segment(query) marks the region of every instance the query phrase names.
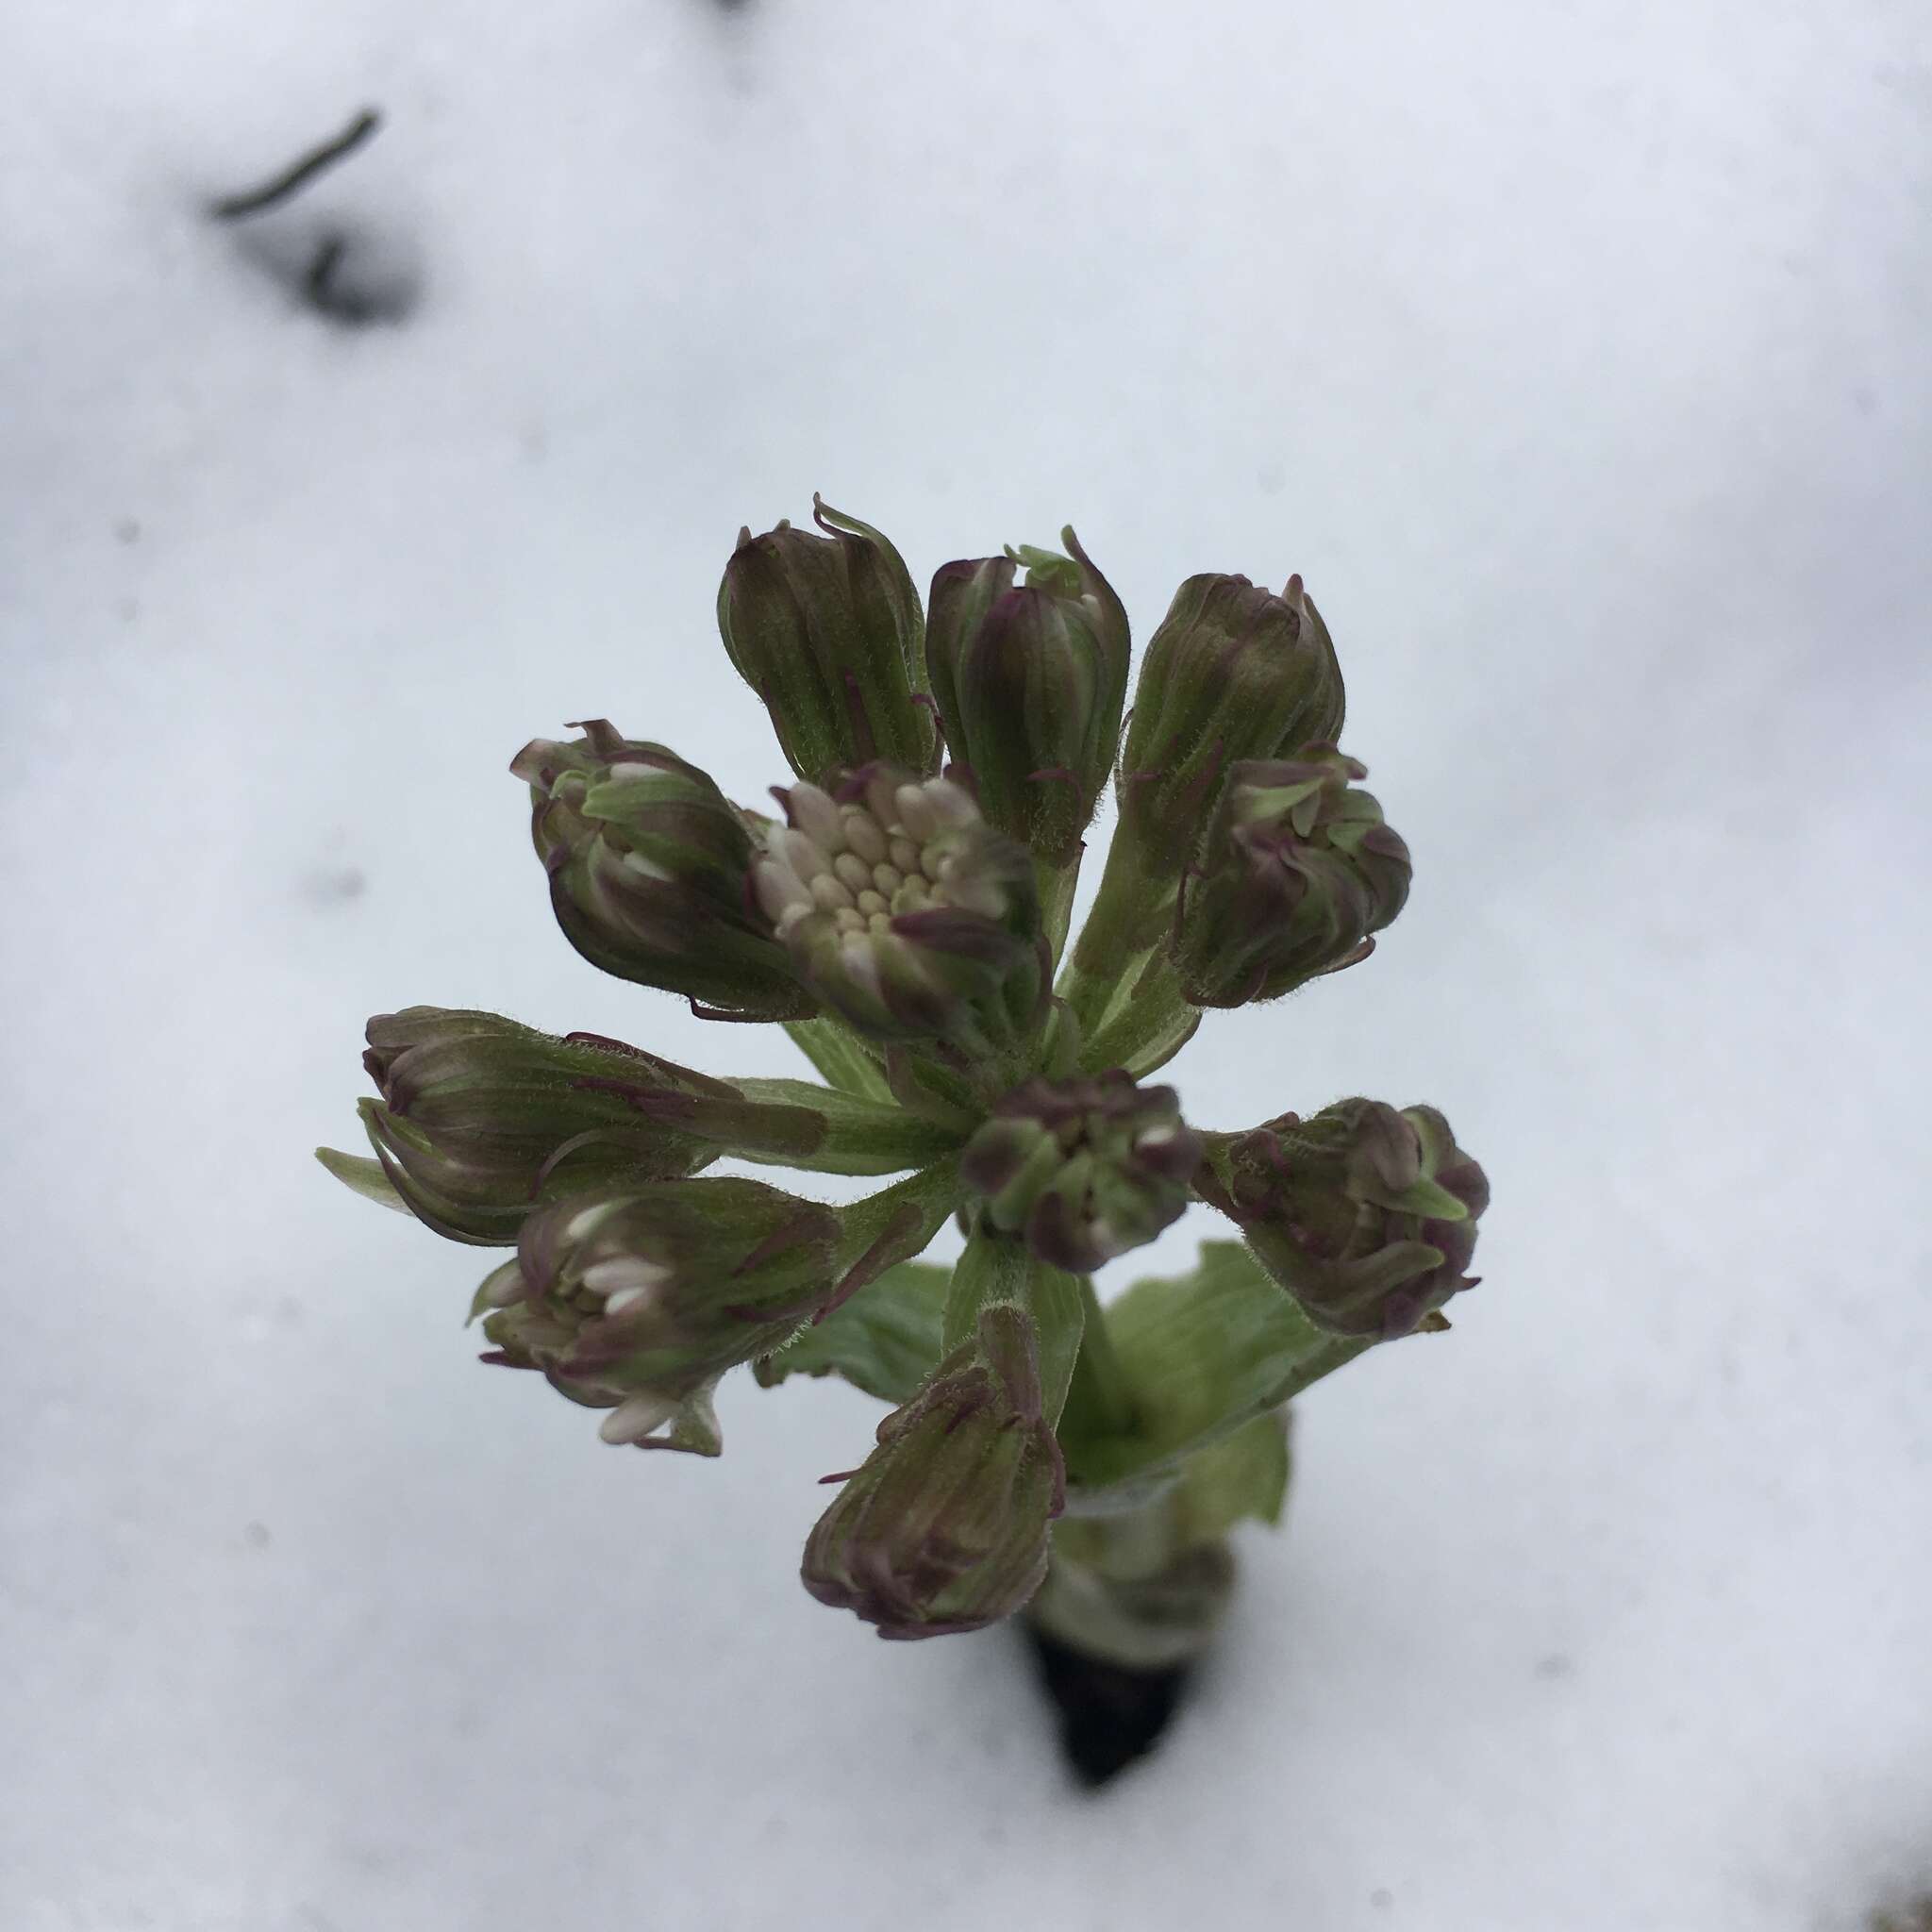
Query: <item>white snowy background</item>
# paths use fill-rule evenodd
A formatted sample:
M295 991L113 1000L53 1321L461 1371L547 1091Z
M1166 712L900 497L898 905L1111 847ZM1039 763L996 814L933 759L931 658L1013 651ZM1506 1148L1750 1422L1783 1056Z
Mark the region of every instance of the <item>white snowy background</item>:
M1357 0L1355 6L483 0L12 0L0 14L0 1032L8 1259L0 1366L0 1925L7 1932L522 1932L531 1925L1355 1932L1844 1932L1932 1881L1932 1315L1925 1222L1932 24L1919 0ZM1148 633L1186 573L1305 574L1344 656L1351 745L1418 860L1415 896L1374 963L1285 1005L1217 1020L1173 1070L1195 1118L1228 1126L1354 1091L1441 1104L1496 1187L1455 1334L1389 1348L1307 1399L1287 1534L1253 1537L1226 1643L1160 1754L1095 1800L1073 1790L1011 1634L887 1647L797 1588L800 1540L877 1410L834 1384L727 1388L722 1462L621 1454L533 1379L479 1371L460 1322L479 1259L354 1200L310 1161L314 1142L353 1145L364 1015L422 1000L613 1032L720 1071L804 1070L774 1033L708 1026L581 963L552 929L509 756L585 714L679 745L749 800L783 767L713 640L711 596L737 527L804 513L812 489L891 532L915 571L1075 525ZM205 216L371 103L380 136L251 239ZM408 302L402 319L348 330L304 309L277 272L333 223L351 238L343 273ZM1151 1257L1184 1266L1199 1214Z

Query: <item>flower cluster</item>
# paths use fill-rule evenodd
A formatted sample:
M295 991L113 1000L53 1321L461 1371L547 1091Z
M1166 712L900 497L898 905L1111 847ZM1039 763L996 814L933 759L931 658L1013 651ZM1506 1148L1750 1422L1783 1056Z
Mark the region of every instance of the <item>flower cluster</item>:
M337 1176L455 1241L512 1251L474 1295L493 1363L537 1372L570 1400L599 1409L607 1443L720 1454L713 1391L727 1370L749 1363L760 1383L834 1372L895 1406L806 1544L806 1588L898 1639L975 1628L1029 1604L1063 1636L1123 1658L1174 1651L1179 1605L1225 1594L1220 1540L1241 1516L1274 1517L1286 1475L1281 1405L1360 1348L1431 1326L1466 1276L1488 1184L1436 1109L1356 1099L1231 1135L1191 1127L1174 1088L1147 1084L1210 1010L1271 1000L1363 958L1407 898L1410 856L1341 750L1344 689L1326 626L1296 577L1279 594L1230 575L1190 577L1147 646L1130 710L1128 615L1078 541L944 564L923 602L899 554L877 530L814 502L816 528L744 533L725 568L717 614L728 658L766 707L791 774L774 816L742 808L679 753L595 719L517 755L554 916L572 946L604 971L685 998L699 1016L780 1025L820 1076L720 1080L599 1035L550 1036L490 1013L413 1007L368 1022L367 1158L323 1151ZM1143 1283L1103 1309L1090 1275L1166 1229L1197 1198L1224 1211L1246 1243L1208 1243L1196 1276ZM709 1168L721 1159L898 1179L841 1208ZM1111 790L1119 821L1087 924L1070 944L1071 914L1089 826ZM914 1258L956 1217L967 1246L950 1269Z

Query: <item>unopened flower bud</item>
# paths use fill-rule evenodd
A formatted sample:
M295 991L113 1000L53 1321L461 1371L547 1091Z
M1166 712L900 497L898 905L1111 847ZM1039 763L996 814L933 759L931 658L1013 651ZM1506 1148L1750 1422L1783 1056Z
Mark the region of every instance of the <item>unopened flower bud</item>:
M1317 1324L1337 1335L1391 1338L1408 1333L1457 1291L1475 1284L1466 1274L1490 1190L1481 1167L1458 1147L1443 1114L1424 1105L1398 1110L1383 1103L1352 1097L1305 1121L1291 1113L1241 1136L1208 1136L1211 1177L1201 1191L1237 1221L1257 1257Z
M525 1224L513 1270L498 1271L478 1293L486 1331L505 1365L540 1370L573 1400L612 1409L601 1431L606 1441L662 1446L658 1431L730 1367L774 1349L832 1298L841 1224L834 1210L749 1179L706 1178L620 1187L565 1198Z
M808 1017L813 1008L748 897L755 835L746 816L724 798L709 775L659 744L624 740L606 720L586 723L586 738L567 743L538 740L524 749L510 768L533 788L533 841L549 874L553 906L565 936L587 960L618 976L677 993L708 1008L755 1020Z
M1191 858L1201 829L1212 814L1230 767L1242 760L1283 758L1307 741L1338 738L1343 719L1344 687L1326 627L1296 575L1278 595L1239 575L1206 574L1184 581L1144 654L1121 758L1118 791L1123 825L1138 842L1149 870L1176 872Z
M1127 1073L1114 1069L1091 1079L1030 1080L1001 1099L963 1150L961 1176L986 1198L986 1216L1003 1232L1023 1234L1031 1252L1051 1266L1074 1274L1088 1274L1119 1254L1152 1241L1185 1210L1202 1143L1181 1120L1174 1089L1139 1087Z
M397 1192L424 1223L452 1239L478 1244L512 1245L525 1221L541 1203L608 1182L689 1175L713 1158L717 1149L681 1129L667 1108L653 1118L608 1089L614 1082L639 1083L646 1074L641 1058L593 1042L558 1039L493 1014L420 1007L369 1020L364 1063L382 1097L361 1103L364 1122L378 1158ZM690 1106L707 1090L723 1086L663 1061L650 1061L650 1079L675 1103Z
M1037 1340L1031 1317L1008 1302L986 1309L979 1318L976 1336L941 1362L917 1394L878 1425L878 1446L814 1527L806 1546L801 1580L819 1602L852 1610L888 1639L916 1639L979 1629L1023 1607L1041 1583L1047 1566L1049 1524L1064 1506L1064 1467L1055 1434L1043 1418Z
M1233 767L1203 849L1198 874L1186 879L1176 915L1174 952L1185 996L1195 1006L1227 1008L1280 996L1316 976L1357 963L1374 949L1372 935L1393 922L1407 895L1411 869L1407 845L1385 823L1375 797L1350 783L1366 776L1366 769L1327 743L1304 745L1293 760L1248 761Z
M1041 860L1062 866L1075 856L1117 753L1129 658L1129 629L1124 608L1068 529L1061 534L1070 557L1025 547L1002 558L948 563L932 579L926 654L928 671L953 759L970 769L982 809L991 824L1024 841ZM1024 585L1014 587L1015 564L1027 568Z
M757 899L788 950L800 982L861 1034L879 1041L942 1040L972 1053L1000 1047L1024 1036L1038 1022L1047 994L1049 967L1029 858L1023 847L987 825L971 795L955 782L876 763L851 774L831 791L805 782L779 792L790 824L769 828L756 872Z
M878 531L827 508L814 496L814 520L827 536L817 537L786 522L756 539L746 529L724 572L718 601L719 628L733 665L764 703L788 760L801 778L820 783L837 769L886 758L924 774L935 764L936 734L930 711L913 697L924 677L924 618L917 591L897 551Z

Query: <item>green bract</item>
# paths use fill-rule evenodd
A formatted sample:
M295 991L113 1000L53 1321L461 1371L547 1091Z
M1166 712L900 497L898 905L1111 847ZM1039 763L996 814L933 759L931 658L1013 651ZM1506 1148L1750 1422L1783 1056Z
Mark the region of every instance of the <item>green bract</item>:
M806 1587L899 1639L975 1628L1025 1607L1058 1641L1132 1668L1174 1662L1204 1643L1231 1587L1230 1529L1279 1516L1289 1474L1285 1404L1372 1344L1444 1324L1438 1308L1463 1287L1489 1185L1437 1110L1352 1099L1241 1134L1195 1132L1174 1088L1144 1085L1213 1008L1268 999L1363 958L1407 896L1409 856L1338 747L1343 690L1326 628L1296 578L1279 595L1233 575L1190 577L1148 645L1124 737L1128 617L1070 529L1065 555L1024 547L941 568L925 612L899 555L880 533L817 504L820 536L785 525L739 543L718 599L726 651L765 704L796 782L776 788L782 821L744 809L678 753L594 721L517 756L557 920L580 954L619 977L686 997L702 1017L780 1024L818 1076L721 1080L600 1035L548 1036L491 1013L414 1007L369 1021L364 1121L375 1158L322 1152L338 1178L458 1241L515 1248L473 1296L496 1363L536 1371L570 1400L602 1410L607 1442L719 1455L714 1389L739 1364L762 1384L835 1374L894 1407L807 1542ZM1244 1239L1207 1242L1193 1273L1142 1281L1104 1307L1091 1274L1167 1228L1195 1198L1221 1208ZM724 1159L898 1180L839 1207L707 1168ZM1121 815L1097 897L1075 944L1067 932L1086 832L1110 778ZM914 1258L956 1217L966 1247L952 1266Z

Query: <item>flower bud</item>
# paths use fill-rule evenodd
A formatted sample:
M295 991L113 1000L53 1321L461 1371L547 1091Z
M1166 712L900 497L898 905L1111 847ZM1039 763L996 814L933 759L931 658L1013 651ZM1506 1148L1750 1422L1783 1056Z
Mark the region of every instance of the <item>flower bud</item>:
M1359 962L1374 949L1372 935L1392 923L1407 898L1410 875L1408 848L1383 821L1378 801L1349 782L1366 776L1366 769L1327 743L1305 745L1293 760L1243 762L1233 767L1205 844L1198 875L1185 879L1175 919L1174 951L1184 994L1195 1006L1226 1008L1281 996L1313 977Z
M725 1369L774 1349L834 1296L841 1224L834 1210L749 1179L708 1178L622 1186L566 1198L527 1221L519 1241L517 1263L486 1280L477 1301L499 1363L540 1371L574 1400L612 1410L599 1431L606 1441L664 1446L657 1432L709 1389Z
M533 840L550 878L553 906L565 935L586 959L617 976L675 992L719 1011L759 1021L806 1017L813 1008L793 978L784 954L750 905L748 889L755 837L745 815L725 800L709 775L658 744L624 740L607 721L587 722L585 738L569 743L535 740L510 766L533 790Z
M785 755L800 778L820 783L836 769L885 758L924 774L935 765L936 734L929 711L913 697L924 673L924 618L916 590L897 551L878 531L829 508L814 496L814 520L828 535L818 538L785 522L756 539L745 529L724 573L718 600L719 627L731 662L765 705Z
M1091 1079L1030 1080L1001 1099L963 1150L961 1176L986 1198L986 1215L1000 1231L1023 1235L1035 1257L1069 1274L1088 1274L1118 1255L1153 1240L1184 1211L1201 1152L1200 1140L1182 1123L1174 1091L1168 1087L1140 1088L1126 1072L1114 1069Z
M1061 534L1071 557L1027 548L995 558L948 563L932 579L926 663L952 758L970 770L982 809L991 825L1023 841L1048 865L1063 866L1075 856L1117 753L1129 656L1129 628L1124 608L1068 528ZM1027 566L1024 583L1014 588L1015 564Z
M523 1224L542 1202L608 1182L689 1175L714 1158L716 1150L680 1128L665 1108L654 1119L607 1088L613 1082L638 1083L647 1071L642 1057L581 1041L558 1039L490 1013L417 1007L369 1020L364 1065L383 1097L361 1105L374 1149L399 1195L425 1224L450 1238L477 1244L513 1244ZM718 1084L660 1060L647 1062L656 1088L688 1107Z
M1174 873L1190 860L1201 829L1213 812L1230 766L1241 760L1283 758L1301 744L1339 737L1345 708L1342 680L1326 627L1296 575L1278 596L1239 575L1206 574L1186 580L1146 649L1129 718L1117 785L1123 826L1137 840L1148 870Z
M877 1041L940 1040L980 1055L1025 1037L1044 1010L1050 971L1030 861L1024 848L987 825L970 793L948 778L919 779L902 768L874 764L848 775L833 792L805 782L779 792L790 823L769 828L756 870L757 898L787 948L800 982L858 1032Z
M1064 1471L1059 1447L1042 1414L1037 1340L1031 1317L1007 1302L981 1312L975 1336L941 1362L913 1399L879 1424L876 1448L815 1526L806 1545L801 1580L819 1602L852 1610L888 1639L915 1639L974 1630L1024 1607L1046 1574L1049 1524L1064 1506Z
M1490 1190L1481 1167L1457 1146L1446 1118L1425 1105L1398 1111L1384 1103L1354 1098L1336 1103L1307 1122L1291 1113L1241 1136L1208 1136L1210 1174L1200 1190L1238 1222L1257 1257L1317 1324L1336 1335L1391 1338L1410 1333L1455 1293L1475 1283L1465 1274Z

